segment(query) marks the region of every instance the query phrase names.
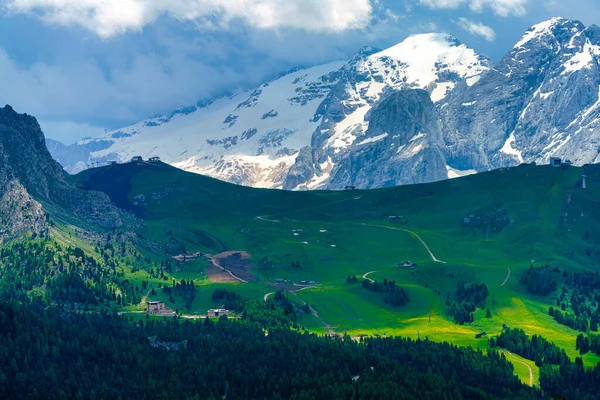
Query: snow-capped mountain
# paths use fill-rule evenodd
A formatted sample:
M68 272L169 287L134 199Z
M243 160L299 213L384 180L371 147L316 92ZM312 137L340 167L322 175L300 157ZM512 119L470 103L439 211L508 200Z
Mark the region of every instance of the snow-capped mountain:
M544 162L552 155L569 158L577 164L600 162L600 28L561 18L555 18L532 27L496 66L447 34L427 34L411 36L401 43L383 51L366 48L349 60L293 71L251 90L176 111L169 116L158 117L66 147L54 142L48 144L52 152L69 172L75 172L95 161L126 161L135 155L156 156L175 166L243 185L291 189L342 188L347 185L366 188L433 181L525 162Z
M311 135L319 121L315 114L320 104L337 82L336 71L345 63L335 62L307 69L294 71L260 87L204 104L176 111L170 116L157 117L107 134L105 138L82 141L79 146L89 146L97 141L112 142L111 146L90 153L90 159L126 161L137 155L144 157L159 156L163 161L192 172L197 172L240 184L262 187L280 187L299 149L309 144Z
M532 27L505 57L477 83L470 87L463 85L459 87L439 106L444 128L444 135L449 165L459 169L472 169L480 171L527 162L546 163L551 155L570 159L578 165L600 161L598 154L600 139L600 100L599 96L600 80L600 28L593 26L587 28L579 22L559 18L555 18Z
M429 148L436 145L434 137L413 129L408 136L405 132L390 132L405 123L404 119L413 117L408 110L400 110L390 107L390 103L383 100L394 92L403 89L421 89L426 91L433 102L441 102L461 81L472 86L489 68L490 62L449 35L439 34L424 34L410 37L403 42L386 50L372 54L360 54L341 69L339 82L322 104L324 111L319 127L313 134L310 151L302 152L287 177L284 188L289 189L307 188L314 189L322 187L339 188L348 185L363 187L373 187L372 178L365 175L365 180L357 176L361 167L373 162L380 163L382 175L375 180L388 186L408 183L425 182L447 178L445 166L438 170L430 169L424 174L414 158L420 159ZM370 113L375 107L396 113L389 121L390 125L369 130ZM385 158L378 154L376 159L355 159L357 152L366 156L365 147L384 146L390 151L389 158ZM404 166L411 168L413 173L396 171ZM418 95L412 98L420 102L424 99ZM347 170L351 164L353 171Z

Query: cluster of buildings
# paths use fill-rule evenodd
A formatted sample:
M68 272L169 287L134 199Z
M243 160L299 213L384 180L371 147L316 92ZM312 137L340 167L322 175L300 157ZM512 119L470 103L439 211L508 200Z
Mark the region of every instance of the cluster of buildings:
M131 158L130 162L134 163L137 162L144 162L144 159L141 157L143 156L135 156ZM149 162L154 163L160 162L160 157L156 156L153 156L148 159Z
M562 160L561 158L557 157L550 157L550 165L554 167L570 166L573 164L571 160Z
M150 315L165 316L175 316L176 312L168 308L164 302L158 301L147 301L147 308L146 312ZM207 312L207 317L212 318L217 318L224 315L229 316L231 312L230 310L219 308L221 309L209 309Z
M404 216L399 216L391 215L390 217L389 215L387 219L390 221L404 221Z
M207 316L210 318L217 318L224 315L227 316L231 315L230 314L230 311L226 309L209 309L207 313Z
M410 261L405 261L403 262L398 264L397 267L402 268L417 268L418 266L419 265Z
M156 301L150 301L148 302L147 303L147 313L149 314L161 316L174 316L176 315L175 311L171 310L172 309L167 308L164 302Z
M305 285L311 285L318 284L319 282L315 280L304 280L300 281L300 284Z

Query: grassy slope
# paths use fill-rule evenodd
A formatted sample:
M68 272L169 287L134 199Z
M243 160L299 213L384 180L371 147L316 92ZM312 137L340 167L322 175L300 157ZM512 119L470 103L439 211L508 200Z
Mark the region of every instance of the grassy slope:
M522 327L529 333L539 333L563 347L574 358L576 332L555 323L545 312L552 299L535 298L525 293L517 282L521 273L534 259L536 265L548 264L571 269L598 268L598 256L586 256L585 250L599 235L600 167L586 167L589 188L583 191L580 184L582 169L524 166L435 183L366 191L340 192L289 192L239 187L202 176L186 173L163 164L126 164L90 170L74 177L80 185L105 191L118 204L145 219L147 224L138 233L154 241L166 241L169 230L191 251L217 252L228 249L248 251L257 263L253 273L259 281L236 285L236 290L249 297L258 299L275 289L265 284L278 277L295 280L314 279L321 283L317 288L299 292L296 296L312 305L321 318L308 317L305 326L324 333L324 323L336 331L354 335L367 334L422 336L483 348L487 341L474 339L480 329L492 334L499 332L503 324ZM461 281L485 282L490 290L488 302L494 316L488 320L480 310L473 326L457 326L444 316L444 294L450 292ZM390 308L378 297L356 285L346 284L347 275L361 275L371 271L371 279L394 279L408 290L412 302L404 308ZM461 218L474 211L491 206L505 207L513 223L499 233L487 233L480 229L460 227ZM183 265L175 277L195 280L200 287L194 307L199 313L213 305L208 294L214 289L204 274L205 260ZM442 263L434 262L421 243L407 232L385 229L374 225L408 229L418 234ZM394 265L407 259L420 264L417 270L398 269ZM407 222L388 222L387 215L404 215ZM597 363L598 357L587 355L583 358L588 365ZM134 206L134 196L144 194L145 202ZM142 271L132 279L148 279ZM292 261L300 261L301 268L291 268ZM590 231L590 241L584 241L584 231ZM507 276L509 268L512 274L504 286L500 286ZM260 262L267 255L272 265Z

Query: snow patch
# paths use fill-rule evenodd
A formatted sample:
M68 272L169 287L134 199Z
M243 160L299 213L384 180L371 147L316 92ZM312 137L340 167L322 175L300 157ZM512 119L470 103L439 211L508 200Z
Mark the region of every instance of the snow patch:
M600 55L600 46L593 45L587 40L582 51L574 55L563 65L564 69L561 75L565 75L571 73L587 68L591 68L592 65L596 57Z
M459 170L446 165L447 175L449 179L452 179L466 176L474 174L478 173L477 172L476 170Z
M510 155L516 158L520 163L524 162L521 152L513 147L516 141L516 139L514 135L514 132L512 132L509 137L504 144L500 151L501 152L505 154Z
M562 18L556 17L538 24L531 27L513 48L515 49L521 47L529 42L533 39L540 36L552 34L552 29L557 25L565 21L566 20Z
M424 133L420 132L419 133L410 139L409 142L413 142L413 141L417 140L426 136Z
M379 135L366 139L358 144L358 145L362 145L372 143L374 143L382 140L389 136L388 133L384 133L384 134Z
M372 108L369 106L364 106L357 109L335 126L333 135L328 140L325 147L341 148L345 148L353 144L357 137L356 133L362 133L367 131L368 124L365 120L366 113Z
M477 76L472 76L467 78L466 81L466 83L469 87L474 85L478 82L480 81L481 77L480 75L475 75Z

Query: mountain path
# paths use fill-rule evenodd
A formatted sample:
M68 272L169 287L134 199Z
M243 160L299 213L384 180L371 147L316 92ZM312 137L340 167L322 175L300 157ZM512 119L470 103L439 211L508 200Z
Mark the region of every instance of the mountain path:
M534 379L533 376L533 371L531 367L526 363L522 361L518 360L516 361L525 366L526 366L529 372L529 385L532 386L533 386ZM513 355L510 351L506 350L503 351L506 351L509 355Z
M434 262L446 264L448 262L437 259L424 240L416 233L410 230L405 229L397 228L381 225L375 225L364 223L362 223L363 226L375 227L392 230L404 232L406 232L412 235L418 239L422 244Z
M265 302L267 302L269 297L270 297L270 296L275 294L275 292L272 292L265 294L263 298Z
M364 279L366 279L370 281L370 282L374 282L374 280L370 278L368 278L368 276L369 274L377 272L378 271L371 271L366 273L361 277Z
M151 290L148 290L148 291L142 298L139 305L142 308L144 308L144 306L148 297L151 292Z
M327 334L331 336L335 336L336 335L332 328L334 328L332 326L327 323L309 303L305 302L304 301L296 292L291 292L293 295L301 301L307 304L310 310L312 315L319 320L324 327Z
M499 286L504 286L507 282L511 275L511 270L512 269L508 268L508 272L506 277L502 284Z

